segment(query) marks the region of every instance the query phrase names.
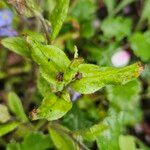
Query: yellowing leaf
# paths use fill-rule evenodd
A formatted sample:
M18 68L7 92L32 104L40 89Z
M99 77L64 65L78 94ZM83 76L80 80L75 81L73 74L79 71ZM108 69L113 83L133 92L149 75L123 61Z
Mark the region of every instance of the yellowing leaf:
M82 74L82 78L78 80L77 80L71 84L72 88L76 91L83 94L89 94L94 92L98 90L107 85L121 85L126 83L138 77L143 70L143 65L142 67L141 63L135 63L135 64L122 68L116 69L118 68L99 68L98 66L89 64L81 64L79 67L79 73Z
M0 104L0 123L4 123L8 121L10 119L10 115L8 111L8 108L4 105Z
M134 137L127 135L129 136L120 135L119 138L119 144L120 150L136 150L136 145Z

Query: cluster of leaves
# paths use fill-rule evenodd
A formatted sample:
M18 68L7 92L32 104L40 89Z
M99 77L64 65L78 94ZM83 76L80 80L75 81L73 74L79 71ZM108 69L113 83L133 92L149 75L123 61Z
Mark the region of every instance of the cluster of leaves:
M1 93L5 95L2 99L6 100L5 103L0 105L0 121L3 125L0 125L0 142L2 146L9 150L24 150L28 149L43 150L56 148L61 150L80 149L91 149L96 144L97 149L108 150L122 150L127 149L131 150L142 149L146 150L150 149L135 137L127 134L127 126L133 126L142 120L142 112L140 109L140 95L142 91L142 84L138 77L144 69L141 62L134 62L138 59L141 61L148 63L150 56L149 50L150 46L149 35L150 31L142 32L143 22L147 21L146 26L149 26L149 0L145 1L142 11L141 17L135 30L132 29L133 21L131 18L123 16L123 9L136 2L133 0L122 0L118 5L116 0L105 0L103 4L94 0L76 0L72 2L68 0L49 0L45 1L39 0L9 0L0 2L0 7L11 8L15 14L14 21L15 28L20 32L19 36L3 38L1 42L4 52L0 53L0 58L7 57L8 53L6 48L18 54L22 56L21 59L22 66L17 67L6 65L6 68L2 66L7 62L4 58L0 63L1 70L0 75L0 79L4 81L4 88ZM134 53L133 56L132 64L121 68L115 68L111 62L111 58L114 53L124 46ZM107 10L108 14L105 17L96 15L97 9L102 9L97 6L98 3ZM71 91L82 94L81 98L73 103ZM149 69L146 68L142 77L149 85ZM25 86L31 82L37 82L33 90L29 85ZM31 101L36 107L29 113ZM19 91L23 92L22 102L18 95ZM24 85L23 89L19 89L15 84ZM78 52L81 56L86 54L85 60L78 56ZM26 77L18 77L19 73ZM29 30L31 22L33 29ZM136 146L138 142L139 148Z

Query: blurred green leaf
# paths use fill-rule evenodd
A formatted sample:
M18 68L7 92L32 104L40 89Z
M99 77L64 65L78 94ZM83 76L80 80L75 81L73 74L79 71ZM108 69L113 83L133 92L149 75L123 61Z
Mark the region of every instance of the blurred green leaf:
M33 150L47 150L47 149L52 147L52 142L49 135L45 135L39 132L39 133L34 132L36 133L31 133L27 135L23 141L20 146L21 146L21 150L28 150L30 148Z
M110 17L107 18L102 22L101 27L102 32L103 30L104 36L107 39L114 38L118 41L122 40L123 38L128 37L131 33L131 29L132 21L128 18L126 18L119 16L114 18Z
M66 114L71 108L72 106L72 102L71 104L70 98L68 93L63 93L59 96L58 96L53 93L52 93L48 95L43 99L41 106L37 109L36 113L32 116L34 120L37 119L46 119L50 121L52 120L56 120L60 118Z
M28 119L25 113L20 99L16 94L17 93L11 92L9 92L8 97L8 105L12 113L14 113L20 120L24 122L28 122Z
M140 81L136 80L134 80L124 85L116 86L109 86L107 87L108 99L110 101L111 107L115 108L118 111L124 111L125 115L125 119L127 123L127 124L131 124L133 125L139 121L140 121L141 117L140 102L139 103L140 94L141 90L142 92L142 87Z
M89 127L93 125L93 123L92 121L94 120L90 119L90 118L86 111L83 110L83 111L78 107L77 106L75 103L72 108L63 118L63 125L65 125L67 127L72 130L78 130L86 128L91 128Z
M89 141L93 141L96 140L97 137L101 135L99 134L102 134L107 128L107 126L103 124L96 124L91 127L86 129L84 129L80 130L75 132L76 135L79 136L77 135L84 137L82 138Z
M119 140L119 144L120 150L136 150L136 146L134 137L127 135L129 136L125 135L127 136L121 135L120 134Z
M149 0L145 0L144 2L144 6L142 11L141 20L143 20L148 19L150 22L150 14L149 16L150 12L150 1Z
M4 105L0 104L0 123L5 123L10 119L10 115L8 111L8 108Z
M137 138L135 139L137 144L139 145L140 149L141 150L149 150L149 146L148 146L138 139Z
M83 22L85 23L81 24L81 36L85 38L91 38L93 36L95 32L95 28L93 26L91 22Z
M76 148L76 146L73 141L71 137L67 134L65 133L67 132L63 132L63 130L66 131L63 129L64 130L60 129L58 129L62 127L59 127L59 128L57 126L57 129L51 127L50 129L49 127L49 132L51 137L53 141L53 142L58 150L76 150L79 148Z
M120 150L119 145L119 138L123 131L124 121L124 116L123 112L119 113L118 114L111 109L110 111L109 109L109 112L108 117L105 118L103 122L105 124L108 126L108 129L101 134L97 139L97 142L99 149L106 150Z
M6 150L21 150L20 145L20 144L14 141L8 144L7 143L7 147Z
M133 100L134 102L134 100L138 101L140 95L139 95L142 89L141 84L139 80L133 80L133 81L126 83L128 84L123 85L113 86L109 86L107 87L108 91L108 97L109 101L113 103L113 102L117 104L119 105L117 106L120 106L122 110L127 108L128 110L127 106L124 106L125 104L123 106L120 104L118 104L120 100L121 101L124 101L126 104L129 100L129 102ZM113 101L117 101L118 102L115 102Z
M119 142L120 150L149 150L149 148L143 143L135 137L134 137L130 135L120 135L119 140ZM137 146L138 144L138 148Z
M91 20L94 18L95 14L94 14L96 11L96 3L94 1L88 0L77 0L74 4L71 9L71 16L75 17L80 22L84 21Z
M104 0L105 5L107 6L107 11L108 9L109 16L112 15L113 15L114 7L115 9L116 1L114 0Z
M10 38L6 38L1 41L2 45L14 52L22 56L29 58L31 58L31 52L29 46L26 42L25 39L24 39L20 37L8 37Z
M140 57L143 61L147 61L150 60L150 50L149 52L150 46L150 31L148 31L144 33L137 32L135 33L131 36L130 41L131 47L134 52L136 56Z
M58 34L62 26L63 22L64 22L67 15L68 10L69 6L69 2L71 1L68 0L58 0L58 1L54 9L51 14L50 19L52 26L52 32L51 39L54 40Z
M20 123L16 122L11 122L6 124L0 125L0 137L6 134L7 134L12 131L18 127Z
M90 45L86 44L85 46L85 50L86 48L88 52L88 60L93 62L97 61L95 62L100 66L110 66L112 65L111 60L112 55L119 49L119 46L117 42L114 42L104 47L102 47L94 45ZM108 57L105 57L106 56Z
M35 132L27 134L26 133L25 137L21 143L18 143L14 141L8 144L7 146L7 150L28 150L30 148L33 150L46 150L53 147L53 144L51 139L49 135L44 135L43 133L39 132Z
M115 68L99 68L98 66L90 64L82 64L78 67L79 69L80 74L82 74L82 78L73 82L71 85L74 90L80 93L85 94L89 94L94 92L98 90L107 85L121 85L126 83L134 79L135 78L137 78L143 69L143 68L140 63L135 63L135 64L122 68L117 69Z

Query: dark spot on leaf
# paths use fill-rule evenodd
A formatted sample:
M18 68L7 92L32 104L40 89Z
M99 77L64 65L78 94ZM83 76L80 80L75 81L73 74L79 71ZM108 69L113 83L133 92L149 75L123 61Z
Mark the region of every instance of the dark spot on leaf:
M64 73L63 72L59 72L56 76L57 81L62 82L63 80Z
M82 79L82 73L78 72L77 73L75 76L75 79L79 79L78 80Z
M48 62L50 62L50 58L48 58Z
M57 91L59 92L55 93L56 96L61 97L62 93L63 92Z

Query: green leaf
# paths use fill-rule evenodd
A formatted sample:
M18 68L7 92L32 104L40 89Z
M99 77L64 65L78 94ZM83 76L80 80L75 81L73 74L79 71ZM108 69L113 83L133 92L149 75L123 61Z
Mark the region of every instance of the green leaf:
M107 125L108 127L108 129L103 132L102 133L97 139L97 144L99 148L99 149L106 150L120 150L119 145L119 138L123 131L124 123L124 114L125 113L121 112L117 114L114 110L110 109L109 112L109 116L104 119L103 124Z
M20 144L14 141L8 144L7 143L7 147L6 150L21 150L20 145Z
M114 36L116 40L119 41L123 39L124 37L128 37L131 33L131 29L132 23L130 19L128 18L124 18L120 16L118 17L113 18L111 17L107 18L102 22L101 27L102 32L103 30L104 36L107 39L114 38Z
M121 85L126 83L138 77L143 70L141 63L135 63L135 64L122 68L116 69L118 68L99 68L98 66L90 64L81 64L78 68L79 73L82 74L82 78L78 80L77 80L71 84L72 88L76 91L83 94L89 94L94 92L98 90L107 85Z
M150 1L149 0L145 0L144 2L144 6L142 11L141 20L143 20L148 19L150 22L150 14L149 16L150 12Z
M104 0L105 5L107 6L107 11L108 9L109 16L113 14L114 8L116 4L116 1L114 0Z
M28 150L30 148L33 150L46 150L52 147L52 145L53 145L49 135L45 135L39 132L40 133L38 133L34 132L36 133L31 133L26 136L24 140L21 144L21 150Z
M76 103L74 103L72 108L63 118L63 125L64 125L70 129L73 130L79 130L85 128L91 128L89 127L93 125L93 120L88 119L90 118L87 113L86 111L82 111L79 107L78 108Z
M20 99L14 92L10 92L8 95L8 105L10 109L12 112L13 113L22 121L24 122L28 122L28 119L25 113Z
M41 106L36 110L35 115L34 113L32 117L34 120L39 119L46 119L50 121L59 119L60 118L66 114L71 108L72 106L72 102L71 104L70 98L68 93L62 93L62 94L58 96L53 93L52 93L48 95L43 99Z
M63 22L64 22L68 12L69 4L70 1L68 0L58 0L58 2L51 14L53 15L50 16L50 20L52 25L52 32L51 39L54 40L58 34L62 26Z
M81 24L81 37L87 38L87 39L92 37L93 36L95 32L95 28L93 27L92 22L86 21L88 22L83 22L85 23Z
M121 107L121 110L128 109L126 103L133 101L137 102L139 98L140 95L139 95L142 90L141 84L140 81L136 80L134 80L124 85L112 86L108 86L107 88L108 94L108 98L111 103L113 103L118 104L118 107ZM120 104L119 105L119 101L124 102L124 105ZM131 107L134 108L134 106ZM133 103L132 105L134 105Z
M109 86L105 89L107 89L108 96L107 96L112 108L116 109L116 111L124 111L125 115L125 119L127 124L133 125L138 122L140 121L142 114L141 116L140 104L139 100L141 91L142 91L142 87L140 81L136 80L134 80L124 85L120 86Z
M64 78L65 86L66 86L71 82L73 81L75 77L78 72L78 66L83 63L84 60L81 58L76 58L72 60L69 66L65 72L64 74Z
M119 140L119 144L120 150L136 150L136 145L134 137L127 135L129 136L120 135Z
M0 123L5 123L10 119L10 115L8 111L8 108L4 105L0 104Z
M50 91L51 93L51 85L43 78L41 74L39 74L38 79L37 83L38 81L37 85L38 83L38 88L40 92L43 96L46 96Z
M107 126L103 124L95 124L97 125L93 125L92 127L85 129L80 130L75 132L76 135L78 136L82 136L83 138L84 139L89 141L93 141L96 140L97 137L101 135L99 134L103 134L101 133L107 129Z
M12 131L19 126L20 123L16 122L11 122L6 124L0 125L0 137L6 134L7 134Z
M62 129L58 129L58 126L57 129L51 127L49 130L50 135L53 141L53 142L58 150L76 150L74 142L72 140L69 136L69 135L63 132L64 128L62 131ZM59 128L61 128L60 126Z
M140 57L143 61L149 61L150 59L150 50L149 52L150 46L150 31L144 33L143 34L139 32L138 32L134 34L133 35L130 39L130 41L131 47L134 52L136 56Z
M70 63L70 61L66 55L62 50L55 46L51 45L44 45L37 42L33 40L32 39L31 37L27 37L27 40L30 45L32 48L32 57L36 63L43 67L46 66L46 67L51 65L51 66L53 65L53 68L48 68L49 70L54 68L55 66L56 68L54 69L60 69L58 70L62 71L68 67Z
M62 50L55 46L49 45L43 45L38 43L34 41L33 41L29 36L27 40L32 47L32 57L35 62L40 66L40 72L42 76L45 79L51 84L52 84L53 91L58 92L56 91L60 91L63 89L64 83L63 81L59 81L57 78L58 75L61 74L63 75L65 71L70 64L70 60L68 58Z
M71 16L72 16L78 20L78 21L82 23L84 21L90 21L94 19L95 18L96 8L96 3L95 1L87 0L77 0L76 3L75 2L71 10Z
M137 138L135 139L137 144L139 145L140 149L141 150L149 150L149 146L148 146L138 139Z
M25 40L25 39L18 37L8 37L10 38L6 38L1 41L2 45L14 52L22 56L29 58L31 58L31 52L29 48L29 46Z

